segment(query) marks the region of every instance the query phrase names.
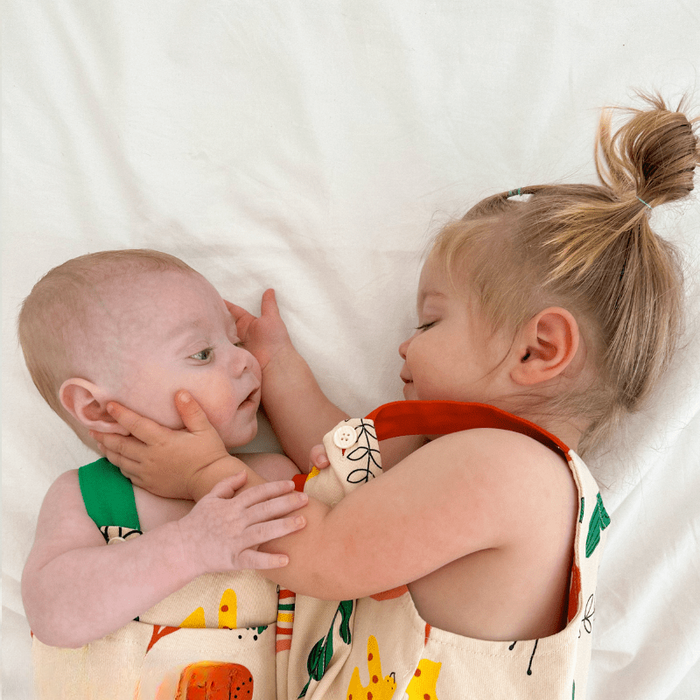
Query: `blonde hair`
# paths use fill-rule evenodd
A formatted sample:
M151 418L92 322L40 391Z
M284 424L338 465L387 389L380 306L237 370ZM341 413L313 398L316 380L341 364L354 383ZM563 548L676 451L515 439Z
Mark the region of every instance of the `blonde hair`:
M574 313L597 368L594 384L559 397L547 406L548 411L587 417L589 425L578 448L581 453L609 433L623 413L635 410L651 391L670 361L682 331L683 282L680 260L675 248L652 231L649 221L651 208L686 197L693 188L693 170L700 162L700 148L691 121L682 113L683 103L673 112L659 96L643 96L649 107L625 111L632 115L617 131L611 131L612 109L603 111L596 140L595 161L601 185L543 185L497 194L478 203L460 220L447 225L436 237L430 254L444 264L457 289L461 278L469 280L469 289L476 294L482 310L492 327L516 330L537 312L550 305L562 305Z
M28 370L36 387L52 409L75 429L74 422L62 406L58 395L61 384L74 373L72 353L76 335L88 339L92 333L91 311L105 293L117 292L120 284L133 284L133 275L150 272L171 271L199 274L183 261L169 254L147 249L129 249L97 252L72 259L54 268L38 281L22 304L18 320L18 336Z

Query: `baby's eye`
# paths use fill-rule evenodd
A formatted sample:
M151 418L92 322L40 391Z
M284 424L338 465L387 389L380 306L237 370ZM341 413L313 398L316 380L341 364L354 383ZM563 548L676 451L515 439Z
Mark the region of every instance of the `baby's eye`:
M213 352L213 348L207 348L189 357L192 359L205 362L211 359Z

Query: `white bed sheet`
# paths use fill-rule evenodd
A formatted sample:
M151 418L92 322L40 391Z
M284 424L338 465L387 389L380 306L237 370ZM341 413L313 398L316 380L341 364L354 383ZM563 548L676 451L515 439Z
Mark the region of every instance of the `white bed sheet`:
M631 101L633 88L658 89L673 100L688 90L699 113L700 9L688 0L529 2L287 0L280 2L153 0L149 1L7 0L4 7L3 64L3 270L3 689L6 699L31 700L30 637L21 602L19 581L42 498L56 475L93 457L40 400L22 364L13 330L18 306L35 281L52 266L85 252L122 247L153 247L178 255L209 277L223 294L255 311L264 288L274 286L291 334L330 396L356 415L399 396L397 347L414 323L414 297L421 252L440 224L494 191L554 180L594 181L591 151L600 106ZM687 700L698 697L700 644L700 380L697 323L690 323L686 347L654 406L631 420L623 440L591 462L602 482L613 523L600 575L589 698L593 700ZM700 209L697 199L682 206L654 210L653 222L687 252L691 317L700 315L697 280L700 254ZM270 432L263 430L257 448L275 446Z

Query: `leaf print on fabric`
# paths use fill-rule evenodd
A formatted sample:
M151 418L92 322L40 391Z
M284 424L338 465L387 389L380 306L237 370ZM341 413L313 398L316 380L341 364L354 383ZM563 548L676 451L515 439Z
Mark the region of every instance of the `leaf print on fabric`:
M601 532L608 527L611 521L603 503L602 498L599 492L596 497L596 504L592 512L586 544L586 558L590 557L595 550L601 539Z
M381 465L381 461L376 434L373 423L362 420L356 428L358 435L358 443L346 456L349 461L357 462L361 462L363 465L351 471L346 478L347 482L351 484L359 484L368 482L371 478L375 478L382 469ZM362 440L365 444L358 444Z
M352 639L350 628L350 621L353 609L354 600L341 601L330 625L329 632L314 645L307 659L307 670L309 674L309 679L297 698L304 698L312 680L320 681L332 659L334 650L333 643L334 626L339 613L341 617L339 632L341 640L346 644L350 644Z

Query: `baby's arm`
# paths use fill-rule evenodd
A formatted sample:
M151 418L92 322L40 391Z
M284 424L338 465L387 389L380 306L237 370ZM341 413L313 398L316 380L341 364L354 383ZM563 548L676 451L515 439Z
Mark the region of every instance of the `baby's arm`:
M307 363L294 347L280 314L273 290L269 289L263 294L260 318L229 302L226 303L236 323L238 334L244 345L259 361L262 371L262 402L267 415L284 451L302 471L306 472L310 453L313 447L319 444L326 433L349 416L326 397ZM382 446L384 468L388 469L424 442L419 436L388 440Z
M166 523L124 543L108 546L84 508L76 470L64 474L50 487L41 509L35 541L22 576L22 593L28 621L38 639L52 646L78 647L116 630L201 574L216 571L284 566L288 560L284 555L263 553L251 549L266 540L298 529L300 525L295 517L279 519L302 505L301 494L290 493L293 483L286 481L277 481L235 496L234 492L246 482L246 473L241 471L219 484L180 520Z

